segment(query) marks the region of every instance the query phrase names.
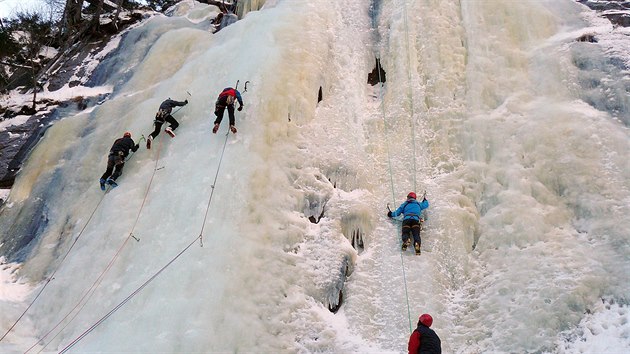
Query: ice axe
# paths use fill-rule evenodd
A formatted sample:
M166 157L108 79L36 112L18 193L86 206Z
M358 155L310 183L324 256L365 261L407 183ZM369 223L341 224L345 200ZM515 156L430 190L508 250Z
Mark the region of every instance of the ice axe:
M131 158L135 153L135 151L132 151L130 155L125 159L125 162L129 161ZM146 142L146 140L143 134L141 134L141 138L139 139L137 144L138 144L142 141L145 140Z
M174 114L176 113L184 107L185 106L181 106L176 110L174 111L170 114ZM187 90L186 92L191 98L192 96Z
M244 91L242 92L247 92L247 85L250 81L249 80L245 82L244 87ZM237 80L237 82L235 86L235 90L239 89L238 88L238 87L240 80Z

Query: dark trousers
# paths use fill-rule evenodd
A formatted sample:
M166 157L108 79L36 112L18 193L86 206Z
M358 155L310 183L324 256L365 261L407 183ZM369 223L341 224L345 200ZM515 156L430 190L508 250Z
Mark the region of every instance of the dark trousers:
M421 226L419 221L414 219L407 219L403 221L402 228L402 240L404 244L410 237L410 232L413 237L414 243L421 245L420 230Z
M223 118L225 109L226 107L228 111L229 121L230 126L234 126L235 124L234 105L232 104L226 106L218 105L218 103L215 107L215 114L217 118L214 122L214 124L220 124Z
M124 157L114 154L110 154L108 158L107 168L105 172L100 179L106 180L110 175L112 180L116 180L122 173L123 168L125 163Z
M155 130L149 135L153 138L157 137L159 134L164 123L168 122L171 129L171 130L175 131L179 125L179 124L171 115L167 115L163 120L156 119L154 122Z

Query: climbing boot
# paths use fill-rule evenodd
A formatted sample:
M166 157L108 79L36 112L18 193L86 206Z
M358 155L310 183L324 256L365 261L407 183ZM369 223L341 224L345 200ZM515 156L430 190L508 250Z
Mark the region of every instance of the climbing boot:
M118 185L112 178L108 178L106 182L113 188L117 187Z
M402 247L402 251L406 251L408 247L409 246L411 241L409 239L405 241L404 240Z

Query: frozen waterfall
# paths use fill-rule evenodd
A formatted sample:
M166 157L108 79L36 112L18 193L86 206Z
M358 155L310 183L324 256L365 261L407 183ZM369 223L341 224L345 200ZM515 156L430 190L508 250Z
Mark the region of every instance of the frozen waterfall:
M628 76L628 67L608 65L605 44L576 42L583 33L605 37L619 31L600 21L591 10L570 0L479 1L349 0L272 0L244 5L257 10L213 35L209 29L216 7L184 0L170 16L155 16L124 34L116 51L101 63L99 84L114 87L109 99L92 110L57 121L30 156L0 214L1 336L31 306L0 343L0 352L114 352L403 353L420 313L431 313L445 353L518 352L626 352L630 344L630 153L627 95L613 83L616 78ZM127 163L118 187L104 196L98 185L112 141L130 130L135 140L149 133L157 106L167 97L191 102L174 115L180 123L175 139L161 133L150 151L142 147ZM396 207L409 191L426 192L431 205L422 235L424 252L420 257L400 252L399 223L386 218L386 203ZM216 136L211 131L217 93L239 81L246 108L236 114L237 135L227 134L227 116ZM377 56L388 76L385 84L372 86L365 82Z

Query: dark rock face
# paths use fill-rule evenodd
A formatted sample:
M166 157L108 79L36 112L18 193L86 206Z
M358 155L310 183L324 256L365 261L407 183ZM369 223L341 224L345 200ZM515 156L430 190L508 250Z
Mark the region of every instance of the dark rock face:
M371 85L373 86L379 83L385 83L386 81L386 73L382 67L378 58L376 58L375 65L375 66L371 73L368 74L368 77L367 82Z
M584 42L597 43L597 39L592 35L590 34L586 34L576 39L579 42Z
M611 0L607 1L603 0L575 0L578 2L583 4L596 11L601 12L601 15L610 20L613 24L624 27L630 27L630 1L620 0Z
M56 120L73 112L80 111L99 102L103 98L99 96L88 99L79 99L68 102L55 102L55 108L48 113L31 115L24 123L10 126L0 132L0 188L9 188L12 186L16 176L29 153L35 146L43 136L45 132Z
M37 98L37 112L29 106L25 106L20 109L13 107L0 107L0 120L13 118L17 116L31 116L24 123L9 126L4 130L0 130L0 188L10 188L25 159L42 137L47 129L59 118L87 108L101 102L106 95L101 95L89 98L75 97L67 101L61 102ZM86 63L90 62L92 56L104 50L110 41L111 35L124 28L143 19L143 15L135 12L128 17L122 19L115 28L113 22L103 25L103 35L96 39L79 41L70 48L47 69L46 74L47 90L53 92L61 89L66 85L73 87L81 85L91 87L101 85L112 71L101 66L93 70ZM82 82L75 78L81 78Z
M610 0L606 1L602 0L577 0L578 2L586 5L590 8L597 11L616 10L630 10L630 1L620 0Z
M68 56L68 59L52 67L51 70L55 73L50 78L48 82L48 90L52 92L61 89L64 85L68 84L69 87L73 87L81 85L81 82L76 80L77 79L71 81L71 78L84 78L86 75L84 61L93 53L95 53L101 50L107 45L107 41L100 41L93 43L87 43L80 45L78 49L70 52Z

